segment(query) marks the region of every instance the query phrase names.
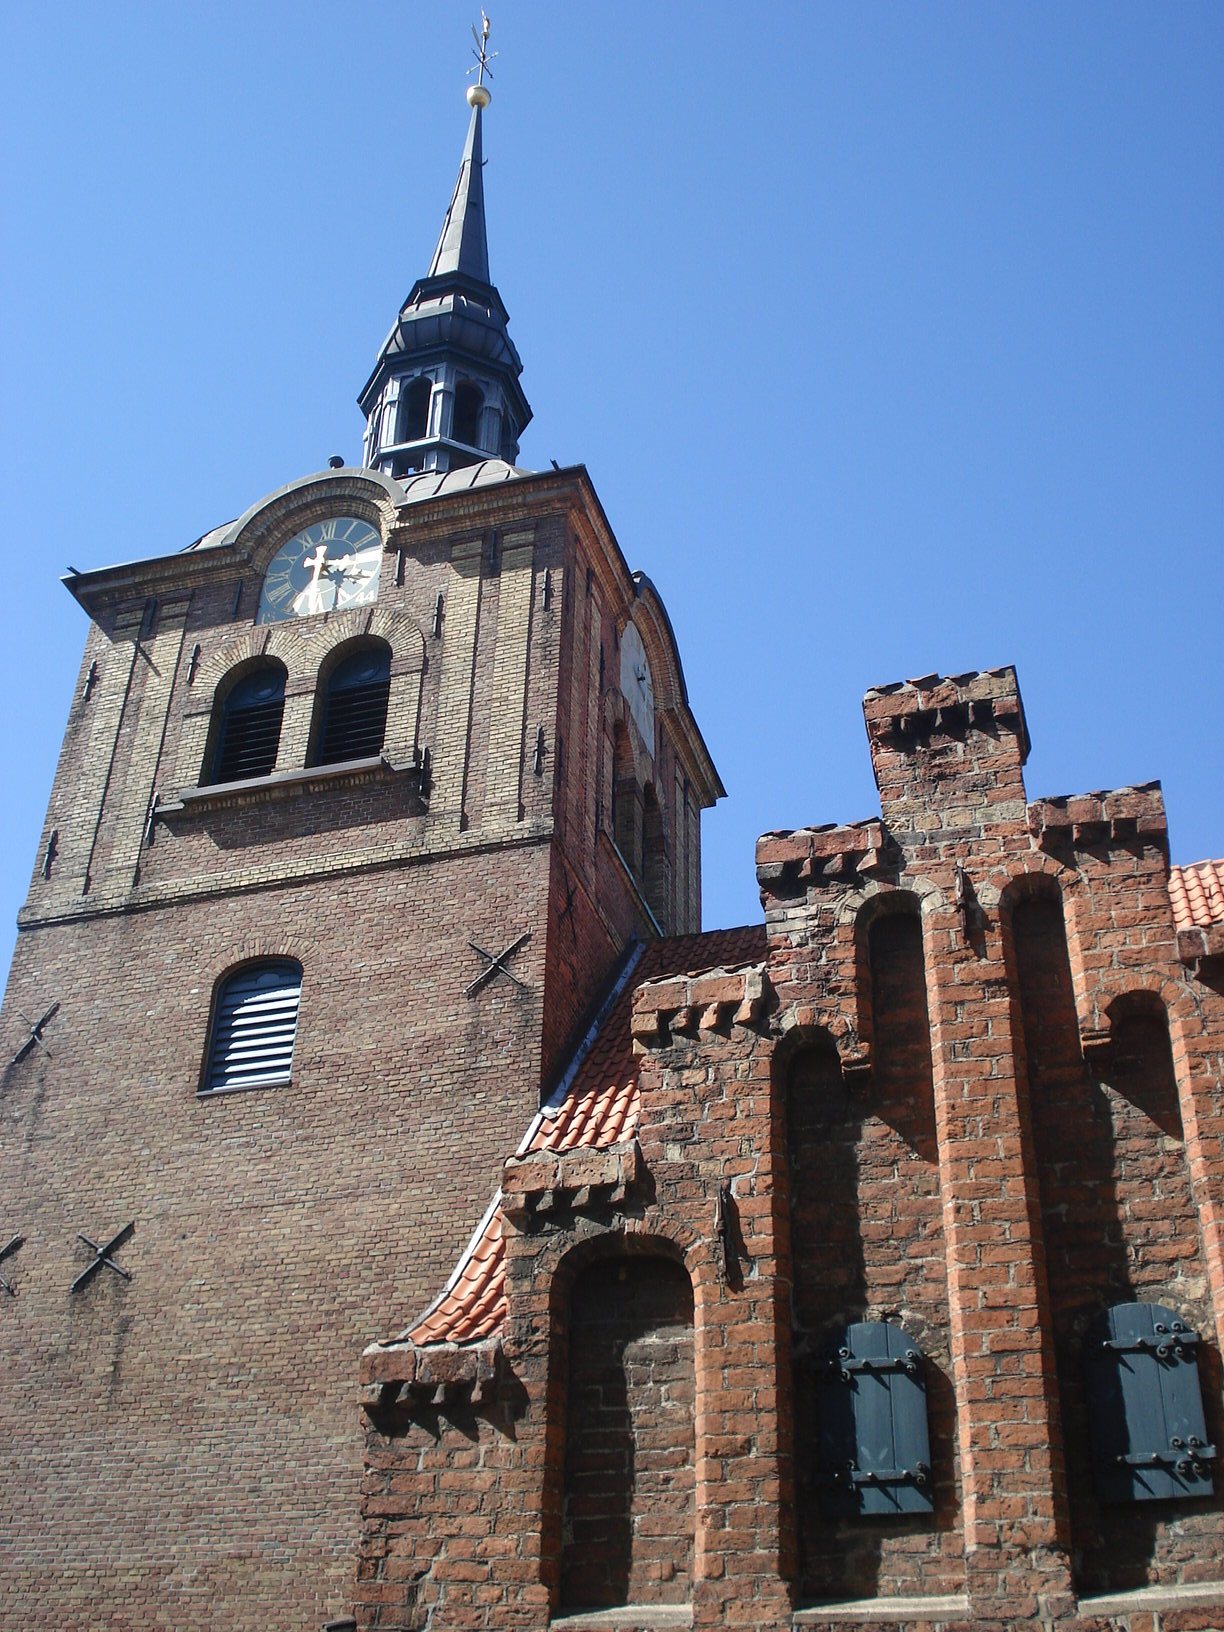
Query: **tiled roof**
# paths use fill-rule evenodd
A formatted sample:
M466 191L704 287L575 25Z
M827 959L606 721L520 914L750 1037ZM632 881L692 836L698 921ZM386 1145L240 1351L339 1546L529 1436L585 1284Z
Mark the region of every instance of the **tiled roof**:
M419 1346L439 1342L466 1343L487 1337L500 1328L506 1315L503 1220L499 1205L494 1205L471 1241L442 1297L399 1341L409 1341Z
M1178 931L1224 924L1224 860L1208 860L1187 866L1170 868L1169 888L1175 926Z
M670 938L648 943L625 985L616 996L564 1096L546 1106L533 1121L519 1149L524 1153L604 1148L634 1137L639 1113L639 1090L630 1029L634 989L646 980L760 961L767 951L763 924L697 935ZM488 1338L499 1329L507 1313L504 1279L505 1249L499 1191L441 1295L414 1325L395 1340L420 1346L439 1343L465 1344Z

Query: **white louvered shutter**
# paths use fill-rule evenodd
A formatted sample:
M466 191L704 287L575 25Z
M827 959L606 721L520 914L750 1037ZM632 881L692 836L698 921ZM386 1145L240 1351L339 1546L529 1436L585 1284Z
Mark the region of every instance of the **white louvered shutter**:
M224 985L217 998L205 1086L210 1091L287 1081L290 1075L300 1000L301 968L297 963L287 960L247 967L234 975Z

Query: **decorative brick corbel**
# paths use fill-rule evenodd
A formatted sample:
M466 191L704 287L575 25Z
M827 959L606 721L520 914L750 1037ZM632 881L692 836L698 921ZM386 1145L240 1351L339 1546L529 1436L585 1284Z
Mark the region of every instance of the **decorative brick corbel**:
M1037 847L1047 853L1104 847L1108 849L1152 845L1168 856L1168 830L1160 783L1151 783L1078 795L1052 797L1029 802L1027 825Z
M638 1140L633 1139L602 1148L579 1148L562 1152L546 1150L512 1158L506 1163L502 1180L502 1212L518 1227L532 1217L563 1209L573 1210L621 1205L646 1172Z
M1224 956L1224 924L1213 924L1182 929L1177 932L1177 948L1179 960L1197 972L1197 966L1202 959Z
M631 1024L634 1054L670 1046L675 1036L683 1038L705 1033L723 1032L734 1026L756 1025L764 1018L773 992L762 964L738 968L710 970L693 976L678 976L643 984L635 993Z
M501 1339L491 1338L467 1345L438 1344L419 1347L413 1343L373 1344L363 1352L360 1374L362 1407L371 1415L393 1408L408 1412L487 1403L495 1395L504 1365Z
M877 876L889 874L896 866L897 851L879 818L858 823L769 833L758 840L756 855L757 880L765 894L785 899L809 887L823 888L834 884L849 888Z

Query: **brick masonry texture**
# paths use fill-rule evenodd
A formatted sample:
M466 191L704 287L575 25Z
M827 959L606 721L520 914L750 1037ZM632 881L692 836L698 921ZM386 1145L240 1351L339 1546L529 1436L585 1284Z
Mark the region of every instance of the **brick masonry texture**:
M372 1348L363 1362L368 1436L354 1612L364 1628L705 1627L1067 1628L1069 1632L1151 1632L1224 1626L1219 1498L1110 1507L1093 1490L1083 1363L1085 1329L1110 1304L1136 1299L1170 1304L1203 1337L1199 1370L1210 1437L1220 1439L1224 1270L1220 1250L1222 1002L1220 970L1173 916L1163 809L1157 785L1028 803L1022 776L1029 738L1014 673L1005 669L879 688L864 703L882 816L859 824L765 835L756 852L767 944L749 965L718 965L694 942L689 973L636 968L627 1039L614 1007L557 1120L568 1142L553 1151L542 1132L504 1172L498 1250L472 1284L501 1286L504 1313L469 1351L446 1335L463 1327L462 1281L421 1342ZM899 1322L925 1355L934 1512L895 1520L825 1518L820 1502L813 1369L831 1332L857 1319ZM660 1488L627 1477L641 1432L678 1472L690 1453L664 1395L689 1362L687 1329L631 1312L651 1278L681 1277L692 1298L692 1509L680 1478ZM664 1535L672 1574L637 1568ZM576 1524L595 1512L604 1526L602 1551Z
M650 930L638 880L626 873L599 824L598 786L610 777L611 697L587 648L640 619L662 699L657 742L637 745L644 778L688 767L691 811L668 804L668 848L693 844L698 812L721 791L684 699L664 615L631 578L581 470L409 506L370 472L330 472L273 495L230 545L100 573L73 585L93 618L0 1022L8 1060L29 1033L22 1017L58 1005L43 1042L6 1070L0 1090L4 1223L25 1238L6 1273L0 1395L4 1504L0 1622L33 1627L313 1628L348 1611L359 1526L362 1431L353 1382L360 1352L433 1296L484 1208L497 1174L633 937ZM236 965L285 956L302 964L301 1010L290 1081L247 1092L198 1097L215 987ZM375 605L267 626L253 623L264 568L287 536L333 514L355 514L378 528L386 545ZM391 691L382 759L312 769L320 677L349 645L374 637L391 647ZM218 699L235 676L270 658L288 674L275 772L246 785L211 785ZM102 1242L131 1224L114 1263L70 1291L93 1255L78 1235ZM692 927L697 899L681 889L656 904L670 929ZM523 937L506 969L471 989L485 961ZM565 773L558 738L589 767L589 781Z
M1121 1300L1167 1303L1197 1332L1208 1435L1223 1436L1224 1001L1213 863L1171 874L1159 785L1027 801L1025 712L1010 668L880 686L863 703L881 814L856 824L765 834L756 851L765 927L699 935L699 817L722 790L688 708L665 614L646 580L630 576L584 471L559 471L411 503L390 480L343 469L291 485L254 510L226 545L73 580L93 620L0 1022L4 1227L25 1239L0 1265L0 1437L5 1508L0 1620L33 1628L311 1629L352 1614L362 1632L848 1626L1186 1632L1224 1625L1224 1527L1218 1497L1111 1507L1094 1494L1083 1348L1092 1321ZM858 1320L900 1324L925 1357L933 1512L895 1519L826 1517L814 1393L832 1334ZM215 991L231 970L263 957L302 964L301 1011L290 1080L247 1093L198 1094ZM297 529L336 513L369 520L386 547L376 605L264 626L252 621L266 562ZM314 767L320 676L354 644L375 638L392 652L382 756ZM286 670L285 711L274 772L244 785L211 783L219 700L235 677L270 659ZM648 742L618 688L620 639L632 618L652 670L657 716ZM121 1229L113 1263L72 1285Z

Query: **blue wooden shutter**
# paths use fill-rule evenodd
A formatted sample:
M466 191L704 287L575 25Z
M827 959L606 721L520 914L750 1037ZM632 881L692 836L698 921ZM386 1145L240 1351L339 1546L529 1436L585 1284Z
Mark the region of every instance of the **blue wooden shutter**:
M852 1323L834 1335L835 1350L819 1372L819 1453L822 1505L829 1516L888 1515L931 1512L933 1504L923 1356L916 1342L899 1326L883 1322Z
M1089 1418L1098 1495L1107 1502L1179 1499L1213 1494L1211 1463L1217 1453L1207 1440L1197 1363L1198 1337L1173 1310L1157 1304L1134 1303L1112 1307L1090 1327L1086 1341Z

